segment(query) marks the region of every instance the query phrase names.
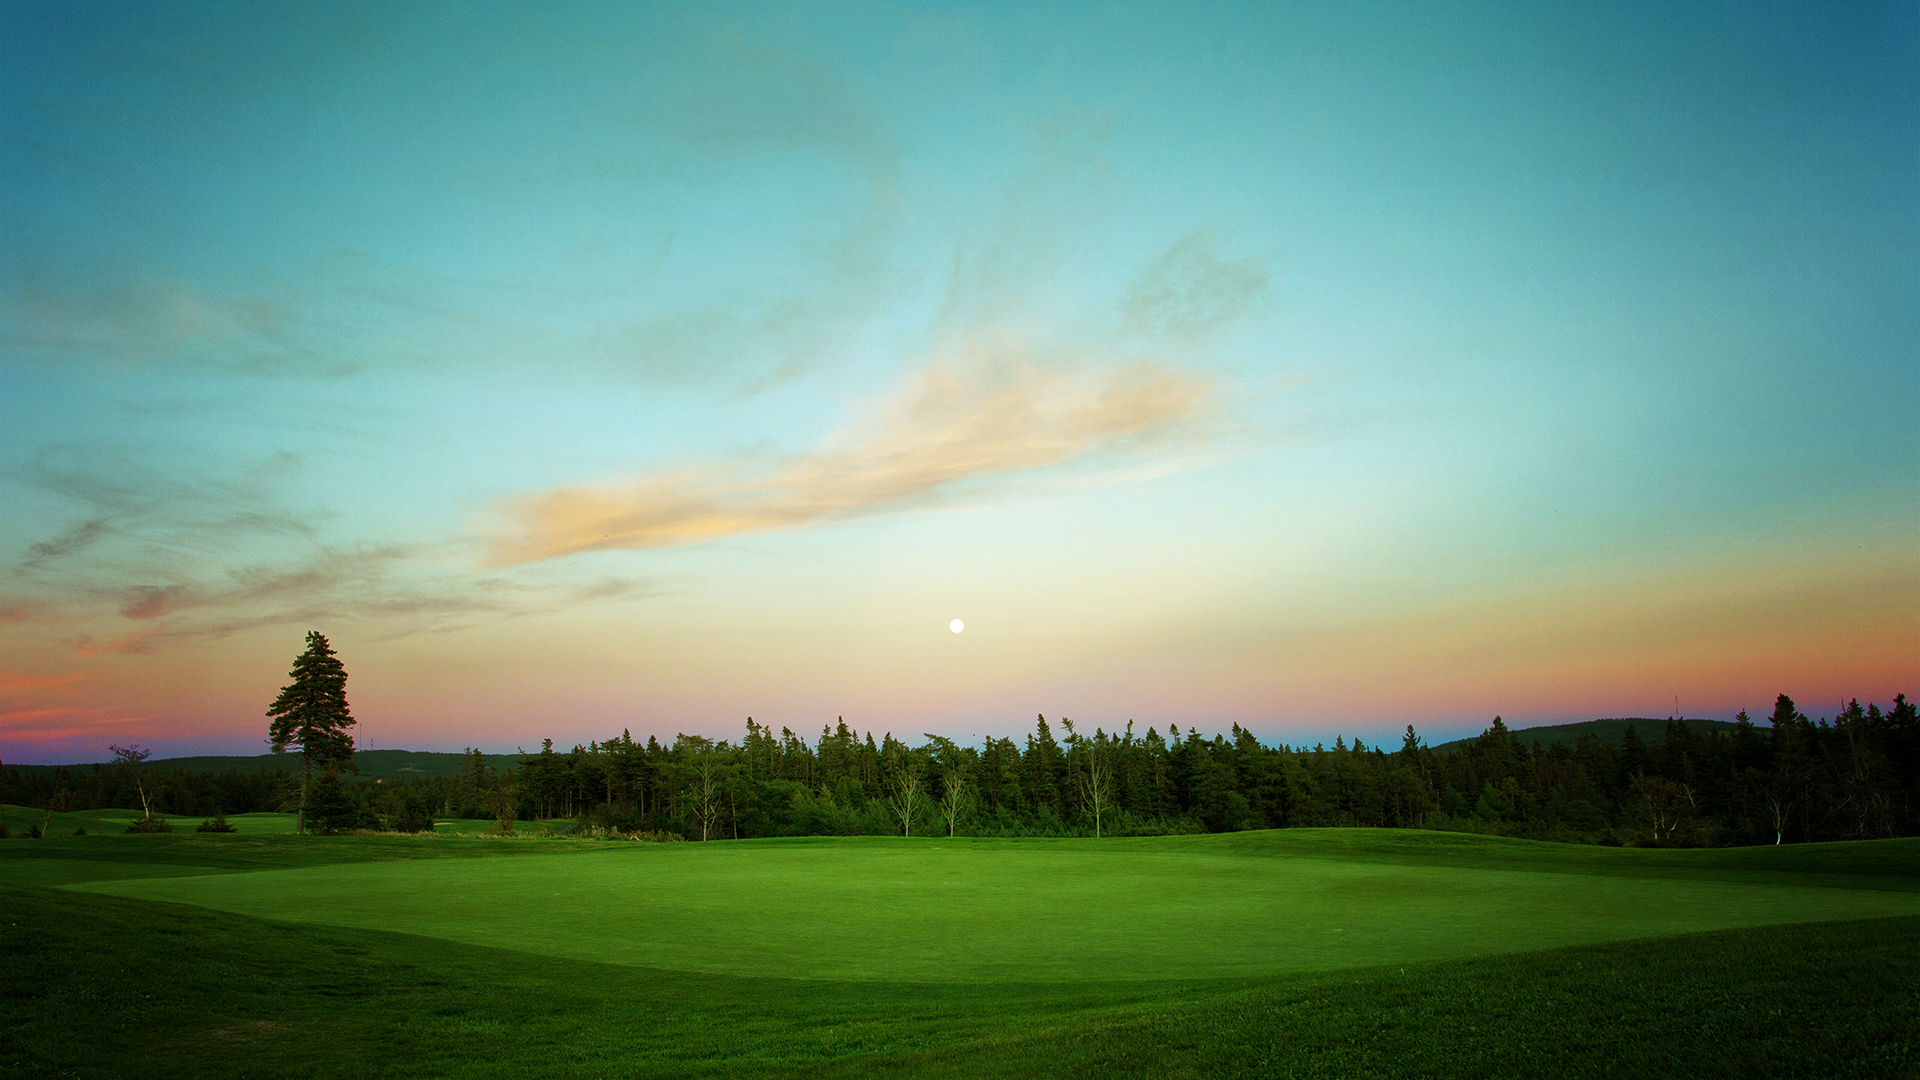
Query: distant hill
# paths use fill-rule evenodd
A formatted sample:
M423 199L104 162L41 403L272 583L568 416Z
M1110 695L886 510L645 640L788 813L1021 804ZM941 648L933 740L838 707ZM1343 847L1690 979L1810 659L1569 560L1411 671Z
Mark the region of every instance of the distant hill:
M393 750L362 750L353 754L361 779L380 780L427 776L432 777L458 775L464 767L465 755L458 753ZM267 772L282 769L295 773L301 766L298 753L264 754L253 756L198 756L149 760L145 768L168 771L222 773L231 769L243 772ZM71 765L7 765L23 772L52 772L63 768L90 772L95 765L87 763ZM524 759L517 755L486 755L487 764L495 768L516 767Z
M1635 728L1640 738L1648 743L1665 738L1666 718L1609 718L1565 724L1540 726L1512 730L1522 744L1530 746L1536 739L1544 748L1560 742L1571 747L1582 734L1592 733L1602 744L1617 747L1621 744L1629 727ZM1701 734L1732 730L1737 726L1731 722L1701 719L1688 719L1683 721L1691 731ZM1476 736L1437 745L1432 748L1440 752L1458 750L1474 740Z

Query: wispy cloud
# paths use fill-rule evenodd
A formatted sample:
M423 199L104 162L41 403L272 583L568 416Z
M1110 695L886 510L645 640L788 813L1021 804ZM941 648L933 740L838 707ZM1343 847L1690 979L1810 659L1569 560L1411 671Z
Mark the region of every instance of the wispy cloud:
M108 641L98 641L91 635L83 634L69 642L75 654L88 659L111 653L143 654L153 651L155 647L152 639L165 633L169 625L163 622Z
M1143 360L1100 370L1063 371L1030 363L957 361L933 365L874 410L875 422L848 429L814 449L758 471L748 462L700 465L604 487L570 487L520 498L504 508L509 527L494 543L490 560L496 564L526 563L591 550L664 547L801 527L919 506L939 495L1041 469L1105 456L1128 454L1196 433L1213 414L1212 383L1196 372Z
M96 518L76 525L54 538L31 545L28 550L30 556L19 564L20 569L32 569L51 561L86 549L109 532L108 524L104 519Z
M128 590L126 600L118 610L123 616L135 619L146 619L155 618L182 607L191 606L195 601L191 594L183 586L172 585L168 586L137 586Z
M88 677L87 672L72 672L49 675L35 675L30 673L0 670L0 691L51 690L67 687Z
M379 639L452 631L487 622L610 600L642 600L659 592L658 584L611 579L588 585L533 571L477 577L463 548L428 542L334 545L318 542L324 512L296 513L279 498L286 480L298 472L299 459L281 454L238 470L158 469L112 453L52 447L17 475L28 483L89 505L83 520L24 549L22 559L0 569L11 588L0 600L0 623L41 623L38 636L84 659L147 654L171 647L279 627L331 627L352 622Z
M1265 292L1271 276L1264 259L1258 256L1231 258L1222 255L1217 233L1202 229L1187 234L1161 254L1128 289L1121 301L1124 331L1149 338L1164 337L1190 341L1199 339L1238 319Z
M176 274L96 271L90 279L28 271L0 285L0 340L20 356L133 365L173 363L227 372L339 375L352 373L358 366L315 351L302 337L301 317L306 307L298 293L281 282L262 292L257 281L246 287L220 290Z
M140 726L155 720L155 715L124 715L109 707L78 708L48 707L0 711L0 730L10 743L38 744L51 743L94 735L145 734Z
M52 606L44 601L32 598L7 597L0 599L0 625L24 622L33 619L47 616L54 610Z

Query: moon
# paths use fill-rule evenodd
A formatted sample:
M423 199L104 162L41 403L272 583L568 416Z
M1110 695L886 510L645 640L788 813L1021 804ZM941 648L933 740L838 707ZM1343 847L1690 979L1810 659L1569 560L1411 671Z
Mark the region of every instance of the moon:
M961 633L964 628L964 624L962 620L956 618L950 622L950 629L952 633L957 634Z

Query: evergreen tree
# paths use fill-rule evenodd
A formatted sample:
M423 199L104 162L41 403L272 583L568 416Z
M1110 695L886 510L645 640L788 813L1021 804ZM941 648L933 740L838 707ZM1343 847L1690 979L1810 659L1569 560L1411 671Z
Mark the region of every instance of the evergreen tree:
M1036 722L1036 733L1027 737L1027 751L1025 756L1027 797L1030 806L1042 813L1052 813L1057 818L1061 811L1061 782L1065 772L1065 757L1051 733L1044 716L1039 715Z
M358 823L359 814L357 802L342 782L337 768L326 768L312 786L310 801L304 816L304 825L317 834L326 835L350 832Z
M316 766L323 772L344 769L359 771L353 763L353 739L349 729L355 724L344 691L348 674L322 634L311 630L306 638L307 648L296 658L290 673L293 682L283 688L266 714L272 721L268 738L273 753L283 753L296 746L304 756L300 778L300 808L295 831L305 831L311 778Z
M1631 785L1634 778L1646 774L1651 763L1651 759L1646 747L1635 726L1629 725L1622 739L1619 761L1619 786L1623 789Z

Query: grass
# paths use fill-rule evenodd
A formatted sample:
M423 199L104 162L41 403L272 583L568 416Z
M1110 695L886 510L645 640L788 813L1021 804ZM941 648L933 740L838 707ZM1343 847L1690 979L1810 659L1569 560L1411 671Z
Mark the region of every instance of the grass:
M122 833L133 822L142 816L138 810L110 809L52 813L49 819L41 809L11 804L0 804L0 820L15 838L26 837L30 828L45 823L52 838L72 837L80 829L87 835ZM227 815L227 821L241 835L283 835L295 832L296 816L288 813L257 812ZM435 831L442 834L485 834L497 829L497 821L490 819L442 819L435 822ZM516 823L516 835L531 837L564 833L575 824L572 819ZM153 814L157 818L166 819L176 832L190 832L208 818L203 815Z
M0 1074L238 1076L1162 1075L1391 1076L1648 1075L1905 1076L1919 1068L1920 845L1907 841L1778 849L1774 854L1608 851L1568 862L1563 848L1492 838L1327 830L1115 841L797 841L688 845L381 837L124 836L0 844L0 886L47 879L54 863L77 888L8 888L0 896L0 959L9 972L0 1020ZM304 921L371 888L353 928ZM1515 951L1560 935L1665 936ZM1678 934L1672 927L1753 918L1781 924ZM170 864L197 876L157 877Z
M1920 893L1610 873L1621 860L1596 859L1597 874L1542 873L1487 859L1516 841L1448 845L1417 866L1337 857L1340 846L1301 859L1311 840L1279 832L1250 842L1235 838L997 841L855 837L826 842L759 841L721 844L605 844L510 859L398 860L265 871L239 876L151 877L77 885L92 892L183 903L290 921L393 930L549 955L722 974L926 982L1055 981L1251 976L1445 959L1754 925L1920 914ZM1330 829L1324 838L1346 846L1352 834ZM607 925L646 928L644 932L609 935Z
M71 838L79 829L90 835L123 833L130 824L143 816L137 810L111 809L53 813L48 819L42 810L10 804L0 804L0 823L5 823L14 838L27 837L29 829L46 821L50 838ZM266 813L230 814L227 819L239 834L268 835L292 833L295 819L291 814ZM192 831L207 817L192 815L154 814L154 818L166 819L175 831Z

